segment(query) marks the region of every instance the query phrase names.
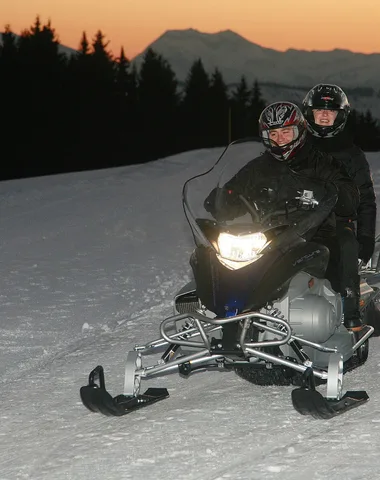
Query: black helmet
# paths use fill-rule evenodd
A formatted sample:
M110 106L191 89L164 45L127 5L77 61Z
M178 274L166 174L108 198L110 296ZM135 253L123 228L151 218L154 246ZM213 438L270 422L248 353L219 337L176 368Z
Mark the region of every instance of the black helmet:
M292 103L283 101L285 102L276 102L269 105L262 111L259 120L259 133L264 145L269 153L279 160L283 161L291 159L295 154L305 143L307 130L306 126L306 122L299 107ZM270 131L276 129L285 127L292 127L293 131L293 140L284 145L279 145L270 138Z
M347 121L350 110L350 105L346 95L342 89L339 86L330 84L318 84L309 91L303 101L303 113L307 123L307 127L312 134L317 137L327 138L332 137L342 131ZM317 125L314 120L313 110L334 110L339 111L332 126L327 126Z

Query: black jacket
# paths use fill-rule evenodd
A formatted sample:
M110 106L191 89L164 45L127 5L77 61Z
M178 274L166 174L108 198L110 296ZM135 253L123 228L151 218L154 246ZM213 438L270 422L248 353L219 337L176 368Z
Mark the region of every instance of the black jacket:
M263 187L267 182L268 178L272 179L275 185L276 181L279 188L284 188L284 182L290 177L292 172L315 179L334 183L338 192L338 199L333 212L325 223L323 230L335 230L335 216L348 220L354 217L359 204L359 193L356 186L340 162L329 155L319 151L313 146L311 141L307 141L300 151L288 162L280 162L267 152L264 153L243 167L225 186L232 194L228 207L231 212L230 218L234 218L239 214L242 206L238 198L239 193L249 198L251 192L260 188L260 178L263 179ZM212 213L216 192L216 188L208 197L205 202L205 209ZM260 175L256 175L259 168Z
M364 153L360 148L353 143L352 139L346 129L335 137L323 139L310 136L310 141L321 151L328 153L343 164L348 173L358 187L360 195L360 201L355 219L357 220L357 233L358 237L363 236L375 237L377 208L373 182L368 162Z

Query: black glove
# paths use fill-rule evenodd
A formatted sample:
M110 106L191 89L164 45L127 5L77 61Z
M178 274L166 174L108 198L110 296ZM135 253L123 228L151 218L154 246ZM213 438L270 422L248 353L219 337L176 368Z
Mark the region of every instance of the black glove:
M374 252L375 241L373 237L362 235L364 236L358 236L359 249L359 253L358 255L361 260L363 260L364 263L368 263Z
M247 209L241 200L237 192L233 190L214 188L204 202L204 209L208 212L218 221L222 221L231 220L247 212ZM221 193L221 197L219 197L217 203L217 195Z

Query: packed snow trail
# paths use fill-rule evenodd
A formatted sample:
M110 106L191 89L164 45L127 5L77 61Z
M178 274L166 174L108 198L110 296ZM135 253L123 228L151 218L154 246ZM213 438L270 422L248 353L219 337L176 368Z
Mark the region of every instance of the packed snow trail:
M221 149L185 153L149 164L115 169L4 182L0 183L2 274L0 281L0 341L1 383L0 480L29 479L48 480L87 479L100 480L152 478L169 480L228 479L341 479L379 478L378 446L380 442L379 338L370 339L370 358L365 366L346 375L344 389L366 389L371 397L366 405L329 421L318 421L298 415L291 406L290 387L255 387L230 372L198 372L185 379L175 374L144 381L142 389L152 386L168 387L170 398L119 419L89 413L80 401L79 388L86 384L89 371L100 363L105 369L107 389L114 395L123 392L125 354L137 343L144 343L157 337L160 320L172 313L172 297L190 278L189 256L193 247L191 234L182 212L181 191L185 179L210 168ZM377 154L370 154L376 186L380 185ZM259 143L253 156L262 151Z

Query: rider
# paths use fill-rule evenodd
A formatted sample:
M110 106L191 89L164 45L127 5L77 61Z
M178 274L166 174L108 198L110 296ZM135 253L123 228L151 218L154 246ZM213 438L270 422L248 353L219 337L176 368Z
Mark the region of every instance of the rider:
M373 182L368 162L364 153L358 146L354 144L351 136L345 127L350 111L350 106L346 95L340 86L320 83L314 86L307 94L303 101L303 113L307 123L310 139L319 150L329 153L343 164L350 176L358 187L360 194L360 202L357 211L357 238L359 246L358 256L364 263L368 263L373 254L375 241L376 221L377 208ZM355 225L351 223L348 227L355 232ZM338 225L343 229L348 225Z
M358 146L353 143L352 137L349 133L346 124L350 111L350 106L346 95L340 86L320 83L314 86L307 94L303 101L303 112L308 126L310 140L318 149L331 155L342 163L360 191L360 202L356 214L353 218L357 222L356 231L354 222L338 221L337 226L341 240L341 249L346 248L346 244L351 245L352 262L341 266L350 270L346 274L355 279L354 286L354 295L349 299L345 299L345 302L353 302L353 308L358 311L359 309L358 299L360 295L360 277L355 266L359 257L366 264L373 255L375 242L377 206L373 183L369 165L364 153ZM353 248L355 233L357 238L357 248Z
M312 240L325 244L330 250L332 260L326 273L326 277L330 279L333 287L343 295L350 298L354 288L354 281L348 274L349 270L341 268L341 278L334 279L337 269L332 266L336 256L341 252L339 259L340 264L352 263L351 252L352 248L356 248L356 243L350 247L349 243L344 250L339 248L340 240L336 226L336 218L344 219L348 222L354 216L359 203L359 193L356 186L340 163L329 155L316 149L307 138L307 131L306 122L300 109L291 102L276 102L264 108L259 119L259 134L267 151L242 168L227 184L232 209L239 209L238 195L242 194L249 197L249 190L255 188L254 181L255 176L254 171L258 162L264 169L265 174L278 177L284 169L288 169L299 174L320 180L334 183L338 191L338 197L334 210L315 235ZM346 327L353 330L358 330L363 327L356 306L356 301L344 301L344 322ZM205 208L212 213L215 209L216 190L214 190L205 201Z

